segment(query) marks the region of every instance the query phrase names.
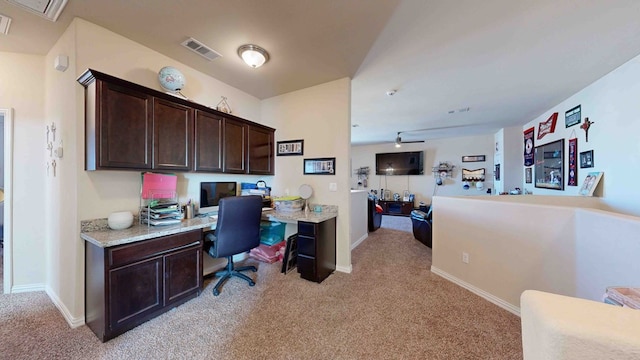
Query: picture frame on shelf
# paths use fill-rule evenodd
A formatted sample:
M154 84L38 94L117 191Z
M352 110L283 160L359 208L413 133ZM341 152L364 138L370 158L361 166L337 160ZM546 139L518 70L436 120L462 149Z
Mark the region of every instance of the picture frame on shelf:
M580 168L590 168L594 167L594 151L592 150L587 150L589 151L580 152Z
M304 159L303 166L303 175L335 175L335 162L336 158L334 157L332 158L318 158Z
M593 196L594 192L598 185L603 175L603 172L589 172L587 175L579 192L580 195L587 196Z
M297 140L278 141L276 146L277 151L276 156L299 156L303 155L304 145L304 140L301 139Z

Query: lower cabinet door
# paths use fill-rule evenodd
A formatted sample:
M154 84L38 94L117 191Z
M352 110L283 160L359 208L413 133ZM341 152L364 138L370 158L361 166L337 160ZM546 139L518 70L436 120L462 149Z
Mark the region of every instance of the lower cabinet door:
M201 262L202 256L200 245L199 247L187 249L165 256L165 300L165 305L169 305L193 294L201 292L202 278L202 266Z
M301 277L307 280L316 282L318 281L317 277L316 266L316 259L308 256L298 254L296 259L298 272L299 272Z
M109 271L108 299L109 321L111 330L129 326L141 320L146 315L162 308L163 304L162 300L162 256L136 263L113 269Z

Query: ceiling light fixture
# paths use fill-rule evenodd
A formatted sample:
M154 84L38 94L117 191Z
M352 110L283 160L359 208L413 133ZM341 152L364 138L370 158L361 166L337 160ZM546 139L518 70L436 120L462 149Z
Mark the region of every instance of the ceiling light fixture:
M250 44L239 46L238 50L238 54L244 61L248 65L253 68L257 68L261 66L269 60L269 56L268 52L264 49L258 46Z

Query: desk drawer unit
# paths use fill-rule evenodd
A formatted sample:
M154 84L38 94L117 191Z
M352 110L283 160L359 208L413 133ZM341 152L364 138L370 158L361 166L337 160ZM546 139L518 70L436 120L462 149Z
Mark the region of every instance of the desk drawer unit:
M315 223L300 221L298 223L298 243L297 268L302 278L312 281L320 283L334 271L336 267L336 248L335 244L336 234L336 219L332 218L319 223Z

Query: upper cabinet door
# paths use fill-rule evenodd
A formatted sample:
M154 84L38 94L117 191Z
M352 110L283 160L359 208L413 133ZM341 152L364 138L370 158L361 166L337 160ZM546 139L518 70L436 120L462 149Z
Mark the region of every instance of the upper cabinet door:
M248 139L249 173L253 174L268 175L274 175L274 131L260 127L253 126L249 126Z
M198 110L196 110L195 121L195 151L194 170L200 172L223 172L223 140L223 117Z
M224 159L223 166L224 173L247 173L247 139L248 125L245 123L237 120L225 118L223 127L224 137L224 150L223 155Z
M193 138L193 109L189 107L158 98L154 98L153 123L154 130L153 145L154 154L153 159L153 169L159 169L177 171L189 171L191 167L193 155L191 153Z
M103 168L146 169L151 169L151 162L152 96L124 87L99 81L96 86L98 94L95 98L95 117L88 113L87 129L87 170L95 170ZM89 136L94 136L97 144L90 140ZM94 159L98 158L97 165Z

